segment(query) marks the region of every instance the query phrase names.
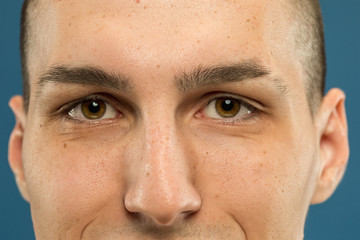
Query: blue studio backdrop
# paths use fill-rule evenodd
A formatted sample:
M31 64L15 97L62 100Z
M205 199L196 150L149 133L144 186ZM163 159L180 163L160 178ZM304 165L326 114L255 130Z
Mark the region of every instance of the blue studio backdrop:
M360 0L321 0L324 20L328 68L327 77L327 89L334 87L341 87L348 96L346 101L349 129L350 147L351 153L347 171L341 184L333 196L324 204L312 206L306 223L305 234L305 240L359 240L360 212L360 139L360 127L356 124L360 122L359 98L360 81L357 69L360 65ZM8 101L12 95L21 94L21 72L19 46L19 39L20 13L22 0L5 0L0 3L0 76L1 81L0 94L1 123L0 128L0 239L9 240L35 240L34 236L29 205L21 197L17 189L13 175L8 165L7 154L8 139L14 124L14 118L8 106Z

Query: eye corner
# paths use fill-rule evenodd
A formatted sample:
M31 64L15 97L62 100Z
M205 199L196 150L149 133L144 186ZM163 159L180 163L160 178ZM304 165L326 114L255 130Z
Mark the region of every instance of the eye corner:
M251 124L258 118L261 111L256 107L252 104L247 101L242 97L233 94L223 93L218 93L210 98L199 111L195 113L194 118L197 119L203 119L209 122L209 123L225 125L246 125Z
M114 106L111 100L104 99L103 97L96 95L92 96L88 96L84 98L79 99L71 103L66 106L66 105L59 110L61 115L65 117L65 119L69 120L73 120L77 122L90 122L97 123L106 121L107 122L112 122L109 120L113 120L117 119L122 118L123 114L118 107Z

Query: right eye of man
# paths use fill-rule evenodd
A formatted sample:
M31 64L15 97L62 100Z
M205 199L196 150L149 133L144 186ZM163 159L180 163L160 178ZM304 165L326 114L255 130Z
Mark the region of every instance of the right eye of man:
M82 101L78 103L68 111L68 115L72 118L78 120L94 120L113 119L118 117L119 116L119 112L113 108L110 104L105 101L101 99L95 98L91 98Z

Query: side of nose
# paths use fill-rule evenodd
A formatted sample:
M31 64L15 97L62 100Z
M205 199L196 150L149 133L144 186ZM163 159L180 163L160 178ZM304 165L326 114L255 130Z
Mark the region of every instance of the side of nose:
M199 194L192 183L191 174L191 169L189 166L189 158L187 160L185 146L180 142L181 137L175 127L153 127L150 129L145 130L144 139L141 149L140 159L134 159L131 161L139 161L133 165L137 167L129 180L128 188L125 194L125 208L131 213L136 213L160 226L168 226L183 220L200 209L201 205L201 199Z

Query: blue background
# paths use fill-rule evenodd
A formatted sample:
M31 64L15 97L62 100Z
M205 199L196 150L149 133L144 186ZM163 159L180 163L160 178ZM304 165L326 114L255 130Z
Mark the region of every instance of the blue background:
M360 83L359 74L356 69L360 64L360 1L356 0L321 0L324 18L328 68L327 79L327 89L334 87L341 87L347 95L347 109L349 128L350 147L351 153L347 171L345 176L334 196L324 204L312 206L307 221L305 231L305 240L353 240L360 239L359 233L360 221L360 143L360 129L357 125L360 121L359 98ZM3 0L0 4L0 101L1 116L0 133L0 239L9 240L34 240L29 205L20 197L11 171L8 165L7 156L8 137L14 124L14 118L8 106L8 101L13 94L21 94L21 72L19 47L19 33L21 0Z

